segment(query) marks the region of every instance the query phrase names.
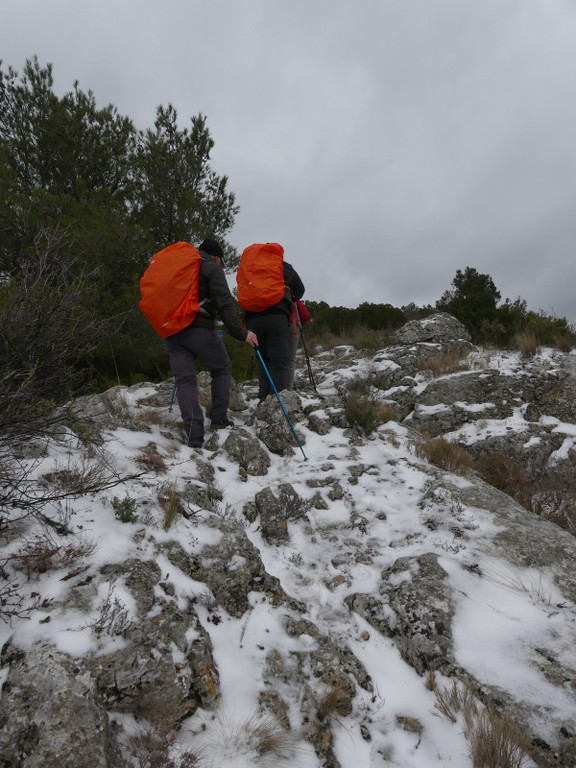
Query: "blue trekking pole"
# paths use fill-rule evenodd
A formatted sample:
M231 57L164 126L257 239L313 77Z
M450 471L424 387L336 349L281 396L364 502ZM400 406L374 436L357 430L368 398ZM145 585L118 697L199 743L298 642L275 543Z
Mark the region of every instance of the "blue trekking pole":
M280 397L276 387L260 352L258 348L256 348L256 353L271 384L276 397L280 405L286 420L303 455L305 461L309 460L308 459L304 451L300 441L296 433Z
M169 404L169 413L171 413L172 412L177 386L175 381L172 389L171 396Z

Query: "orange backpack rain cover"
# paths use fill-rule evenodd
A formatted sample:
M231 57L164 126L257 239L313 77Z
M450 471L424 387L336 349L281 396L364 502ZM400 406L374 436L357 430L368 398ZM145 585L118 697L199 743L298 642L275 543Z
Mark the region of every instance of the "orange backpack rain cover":
M190 324L200 308L198 296L201 258L199 251L187 242L177 242L165 248L152 256L150 263L140 281L141 300L138 305L144 315L158 334L163 338L173 335Z
M242 254L236 278L238 289L237 295L240 306L246 311L257 312L265 310L281 301L285 295L285 289L283 269L283 262L284 248L277 243L268 243L264 244L254 244L246 248Z

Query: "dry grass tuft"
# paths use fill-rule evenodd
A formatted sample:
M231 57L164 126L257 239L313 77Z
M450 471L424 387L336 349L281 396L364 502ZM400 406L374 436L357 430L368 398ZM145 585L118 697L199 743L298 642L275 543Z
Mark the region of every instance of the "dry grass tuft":
M157 474L163 474L167 473L167 466L163 458L160 454L156 445L154 442L150 442L142 450L135 459L135 463L147 471L153 472Z
M145 408L139 408L134 411L134 416L136 420L145 424L156 425L158 426L165 425L167 421L166 411L163 409L147 407Z
M99 457L95 459L83 457L79 460L69 460L65 466L56 461L53 470L42 475L42 481L60 491L73 495L78 495L90 492L93 489L106 484L110 474L110 468L105 457Z
M200 754L208 756L212 762L206 765L227 765L241 757L252 765L264 768L286 764L295 765L294 756L297 751L296 736L293 732L282 727L274 717L256 714L237 721L223 713L219 713L213 724L209 725L204 735L199 738Z
M513 722L508 715L500 715L487 709L478 701L470 687L455 680L451 686L443 688L434 688L437 700L435 706L439 714L452 723L463 722L464 734L469 746L473 768L521 768L526 763L529 739L522 729Z
M177 733L173 724L167 721L153 724L144 724L126 738L124 746L125 757L120 768L193 768L200 765L198 755L190 751L178 748L175 744Z
M393 405L389 404L380 403L377 409L377 413L381 424L386 423L389 421L394 421L396 418L396 413L395 409Z
M420 372L429 374L432 377L442 376L468 369L469 364L466 358L469 352L459 349L454 349L420 361Z
M76 565L78 561L94 553L97 548L97 543L88 539L78 538L71 540L64 540L47 531L24 538L17 551L4 562L10 561L14 569L25 572L28 578L35 574L41 574L62 568L66 568Z
M554 347L560 351L565 353L569 353L574 348L575 344L575 340L573 336L567 333L557 335L554 339Z
M319 348L323 350L331 350L337 347L344 346L348 346L368 352L375 352L394 343L394 329L383 329L376 331L362 325L357 325L342 331L339 335L326 330L320 335L315 335L310 337L310 344L314 349Z
M576 480L548 469L543 472L535 471L531 478L527 471L512 459L502 454L495 454L479 459L475 467L485 481L508 495L523 506L562 528L576 536Z
M100 639L104 634L111 637L120 636L124 637L131 624L129 612L124 603L116 592L116 578L109 582L107 593L101 601L99 605L96 617L85 624L82 628L89 628L96 638Z
M291 746L294 738L272 717L251 718L247 723L246 731L249 735L249 741L252 745L256 754L260 756L280 754L284 751L287 745Z
M430 438L416 444L415 449L416 456L428 461L441 469L463 475L469 470L473 463L473 458L467 451L456 444L451 443L441 436L437 438Z
M366 435L370 435L382 424L394 419L395 415L395 410L390 404L379 402L374 395L361 391L348 391L345 400L345 413L348 420L353 426L360 427Z
M164 513L163 528L166 532L170 529L178 515L182 515L186 517L186 511L181 499L176 480L164 482L159 488L157 494L158 501Z
M530 505L530 485L528 477L524 469L512 459L502 454L493 454L479 460L476 466L481 476L486 482L510 496L528 509Z
M474 696L469 687L462 684L458 681L454 681L452 686L440 688L436 687L434 689L436 696L435 708L443 718L453 723L456 723L460 714L462 714L466 723L471 723L478 713L478 705Z
M521 768L527 763L527 750L529 746L529 737L506 715L501 716L485 710L480 713L470 730L465 733L470 746L473 768Z
M352 713L352 700L355 694L353 686L348 682L339 682L331 687L318 699L316 707L316 712L318 720L322 722L337 716L346 716Z
M435 691L437 687L436 674L436 670L430 668L426 671L425 682L425 687L430 691Z
M131 625L129 619L127 610L124 605L118 597L114 597L103 603L99 610L98 617L93 621L85 623L85 627L90 629L96 638L100 638L104 635L111 637L119 636L124 637L127 631Z
M539 572L527 571L523 573L511 564L493 560L486 560L482 567L485 578L507 590L520 594L524 593L530 596L534 603L541 603L549 607L552 602L553 584L547 576Z
M537 514L576 536L576 483L552 476L538 486L538 490L533 493L530 500L530 508Z
M516 334L513 338L513 343L515 348L520 351L522 357L530 358L535 356L539 349L539 343L536 334L528 329Z

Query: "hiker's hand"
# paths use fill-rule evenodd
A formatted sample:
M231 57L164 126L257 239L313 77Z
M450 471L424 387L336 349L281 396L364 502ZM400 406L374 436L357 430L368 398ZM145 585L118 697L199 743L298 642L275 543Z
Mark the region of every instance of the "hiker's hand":
M258 346L258 342L257 337L255 333L251 331L248 331L246 339L246 342L249 344L254 348Z

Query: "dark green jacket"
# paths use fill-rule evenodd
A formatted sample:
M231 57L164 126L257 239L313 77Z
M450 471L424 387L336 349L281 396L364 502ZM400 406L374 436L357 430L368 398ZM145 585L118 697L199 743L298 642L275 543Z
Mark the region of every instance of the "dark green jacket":
M247 331L242 325L230 290L223 269L214 263L210 256L201 251L202 260L200 273L199 296L201 307L191 326L215 329L216 316L220 317L231 336L240 341L246 341Z

